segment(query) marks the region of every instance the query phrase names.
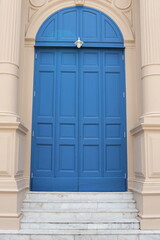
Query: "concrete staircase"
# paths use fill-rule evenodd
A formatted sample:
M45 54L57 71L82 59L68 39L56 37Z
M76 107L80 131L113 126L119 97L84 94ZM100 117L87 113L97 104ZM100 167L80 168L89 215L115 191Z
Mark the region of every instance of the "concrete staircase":
M91 193L77 192L73 193L57 192L28 192L23 203L23 216L21 220L21 229L18 231L0 231L0 240L160 240L160 231L145 231L139 230L139 222L136 217L138 213L136 209L132 193L128 192L122 193Z

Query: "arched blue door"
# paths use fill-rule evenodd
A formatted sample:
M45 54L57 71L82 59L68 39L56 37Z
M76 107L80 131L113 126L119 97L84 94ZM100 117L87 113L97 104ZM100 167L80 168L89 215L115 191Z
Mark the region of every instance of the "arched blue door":
M84 7L74 7L62 10L48 18L40 29L37 35L35 61L35 73L34 94L33 117L32 161L31 189L39 191L126 191L126 145L125 130L126 126L125 115L125 88L124 67L123 38L118 28L112 20L102 13L96 10ZM82 49L77 49L74 43L79 36L84 42Z

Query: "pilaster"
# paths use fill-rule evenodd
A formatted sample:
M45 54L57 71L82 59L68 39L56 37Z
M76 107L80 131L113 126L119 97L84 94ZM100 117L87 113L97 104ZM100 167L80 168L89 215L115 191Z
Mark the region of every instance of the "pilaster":
M21 206L22 200L26 186L26 184L23 176L24 168L25 137L27 130L20 121L18 114L18 99L19 71L20 47L21 28L22 0L1 0L0 3L0 229L7 229L10 225L10 229L17 229L19 226L19 221L21 214Z
M147 116L158 115L160 116L160 96L159 92L160 82L159 78L160 76L160 33L159 29L160 17L159 11L160 11L160 0L140 0L140 15L141 37L141 50L142 62L141 67L142 75L143 97L143 117Z
M131 132L134 137L134 163L135 179L133 182L133 188L139 211L139 216L141 224L141 229L160 229L160 210L159 206L160 198L160 148L160 96L159 92L160 86L160 36L159 28L160 18L159 12L160 12L160 0L139 0L140 13L141 45L141 71L142 93L142 102L143 100L142 115L139 124Z
M17 115L17 95L19 71L20 40L21 20L21 0L2 0L0 3L0 41L1 45L0 52L0 94L1 98L0 105L0 114L12 114Z

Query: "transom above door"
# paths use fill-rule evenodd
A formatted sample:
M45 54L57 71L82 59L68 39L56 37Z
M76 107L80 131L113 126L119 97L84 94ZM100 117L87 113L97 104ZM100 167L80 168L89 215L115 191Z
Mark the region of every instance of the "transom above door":
M75 47L74 42L80 37L84 43L83 47L107 47L124 48L124 42L122 34L118 27L112 19L103 13L95 9L87 7L71 7L63 9L52 15L43 23L37 34L36 39L36 46L54 46Z

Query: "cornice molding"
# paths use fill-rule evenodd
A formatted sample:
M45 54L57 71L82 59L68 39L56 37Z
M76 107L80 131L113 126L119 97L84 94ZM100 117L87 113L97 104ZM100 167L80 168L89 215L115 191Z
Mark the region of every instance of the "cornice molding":
M0 130L4 129L17 130L18 130L24 134L27 134L28 130L24 125L23 123L19 122L0 122Z
M133 135L134 135L138 134L144 131L160 131L160 124L152 124L142 123L138 125L129 132Z

